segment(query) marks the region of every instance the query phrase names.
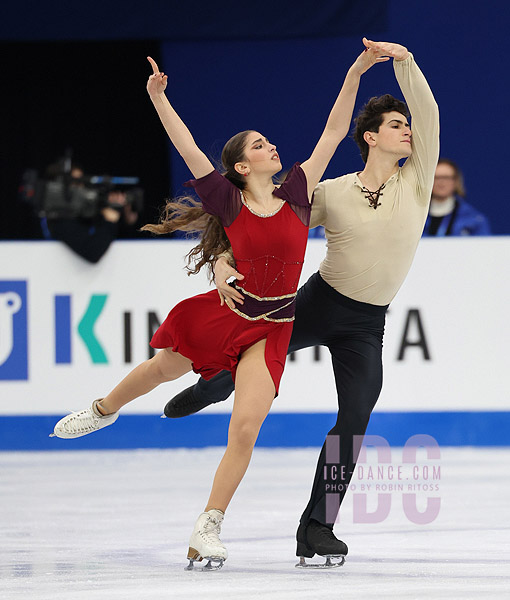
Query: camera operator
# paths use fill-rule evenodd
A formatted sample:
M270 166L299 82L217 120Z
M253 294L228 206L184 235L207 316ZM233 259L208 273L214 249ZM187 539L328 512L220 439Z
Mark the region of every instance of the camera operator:
M105 253L112 242L120 237L136 237L136 224L143 205L143 192L138 187L124 191L122 184L127 182L130 187L137 178L86 177L81 166L65 158L47 167L45 182L40 181L34 176L31 182L22 187L25 193L31 188L32 204L39 214L44 237L64 242L70 248L84 259L92 263L97 263ZM117 179L121 185L117 186Z

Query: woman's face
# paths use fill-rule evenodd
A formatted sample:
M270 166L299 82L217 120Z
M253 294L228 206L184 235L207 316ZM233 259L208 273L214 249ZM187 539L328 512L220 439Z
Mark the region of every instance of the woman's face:
M244 152L245 161L236 164L243 166L245 171L262 174L268 173L272 175L280 171L282 167L279 156L276 150L276 146L270 143L268 139L258 132L254 131L247 135Z
M437 165L434 178L434 182L432 190L432 196L438 200L446 199L454 195L457 185L457 179L455 169L450 165L446 163L441 163Z

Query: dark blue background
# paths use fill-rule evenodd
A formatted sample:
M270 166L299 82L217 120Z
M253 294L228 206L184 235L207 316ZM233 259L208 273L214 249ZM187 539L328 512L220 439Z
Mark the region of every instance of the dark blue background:
M347 69L362 48L360 35L331 38L230 42L167 42L164 46L164 68L171 78L167 93L205 151L218 155L222 145L230 135L247 128L259 129L278 146L285 168L308 156L318 138ZM510 85L509 70L504 57L510 19L505 2L445 2L430 0L409 3L388 2L388 22L382 21L380 30L370 33L373 38L402 43L410 49L429 82L440 108L441 130L441 155L456 160L464 173L468 200L488 216L494 233L510 234L510 191L501 178L508 168L507 138L509 133L508 117ZM374 66L362 79L356 110L371 96L387 93L402 97L394 77L391 63ZM326 178L363 168L355 142L349 139L342 143L326 172ZM176 187L190 175L180 159L173 154L173 181Z
M332 0L302 4L288 1L242 5L236 2L149 2L128 4L115 0L108 3L56 2L33 3L26 0L3 6L0 22L3 62L16 61L9 43L31 41L41 48L51 40L59 40L63 56L72 45L68 40L88 40L93 54L94 40L114 40L128 50L138 44L140 60L135 62L126 51L127 65L116 59L119 70L128 71L132 79L123 75L116 82L123 92L98 86L95 75L102 65L96 56L95 74L82 72L74 84L82 93L84 107L76 106L76 118L85 118L85 104L98 99L106 107L115 105L115 112L101 132L94 121L88 125L88 139L100 134L107 136L116 116L142 131L115 150L130 172L114 174L134 174L132 164L138 165L141 177L165 180L160 164L169 164L158 149L159 163L151 152L164 135L147 98L142 97L149 70L141 51L156 53L170 79L168 95L204 150L217 156L227 138L240 129L257 128L277 144L285 167L308 156L321 131L346 70L361 49L361 35L405 44L412 52L429 81L439 105L441 117L441 154L458 161L465 175L468 200L489 216L494 233L510 234L509 192L503 178L507 168L509 74L505 48L510 21L504 0L483 2L430 0L426 2L368 1L360 2ZM36 110L38 99L55 93L54 104L65 101L65 94L53 87L44 88L44 77L36 90L30 86L31 61L23 61L9 78L3 77L3 94L22 93L32 101L15 115L17 101L1 114L11 128L27 119L27 111ZM390 63L374 67L363 79L358 106L371 96L387 92L400 96ZM362 164L353 141L344 141L325 175L333 176L361 168ZM179 157L169 157L174 190L190 176ZM73 64L68 69L60 63L47 65L48 70L59 69L64 77L72 76ZM24 158L20 149L16 164L9 166L9 174L19 168ZM10 137L3 137L2 149L9 158ZM155 190L151 203L162 202L162 194ZM81 139L75 146L84 153L89 150ZM111 65L105 60L103 68L115 78ZM57 135L53 124L51 133L45 131L46 140ZM162 44L159 55L154 49L154 40ZM72 122L66 119L66 132L72 131ZM31 152L38 142L30 140ZM135 102L145 103L142 111Z
M127 39L192 40L215 39L219 40L312 37L333 36L366 32L373 29L375 23L386 25L388 0L331 0L312 3L304 3L293 0L277 0L270 2L243 3L236 0L223 0L219 2L204 0L145 0L141 2L129 2L118 0L68 0L64 3L59 0L45 0L39 3L32 0L17 0L3 6L0 24L0 40L110 40Z

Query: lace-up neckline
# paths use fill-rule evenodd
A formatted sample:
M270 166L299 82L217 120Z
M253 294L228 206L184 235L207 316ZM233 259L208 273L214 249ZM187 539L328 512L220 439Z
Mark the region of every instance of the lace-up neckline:
M382 190L384 189L386 184L384 183L375 191L369 191L366 187L362 186L362 191L365 195L365 198L369 201L369 206L375 209L382 204L379 201L380 197L383 196Z

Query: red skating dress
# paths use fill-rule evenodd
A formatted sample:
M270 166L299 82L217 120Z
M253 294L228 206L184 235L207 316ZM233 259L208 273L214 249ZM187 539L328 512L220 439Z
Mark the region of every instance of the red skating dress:
M285 362L293 325L297 289L307 244L311 205L308 200L306 176L297 162L290 171L285 182L272 193L282 200L282 206L269 216L260 216L248 207L239 189L217 171L186 184L193 187L200 198L205 211L220 218L231 244L238 271L244 275L244 279L237 282L236 286L244 296L244 303L231 310L226 304L220 306L218 292L214 290L182 301L174 307L152 338L151 346L155 348L171 348L191 360L194 371L208 380L223 370L229 370L234 380L237 365L241 354L253 344L266 338L265 360L277 393Z

